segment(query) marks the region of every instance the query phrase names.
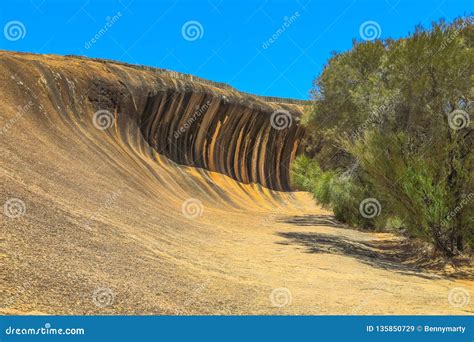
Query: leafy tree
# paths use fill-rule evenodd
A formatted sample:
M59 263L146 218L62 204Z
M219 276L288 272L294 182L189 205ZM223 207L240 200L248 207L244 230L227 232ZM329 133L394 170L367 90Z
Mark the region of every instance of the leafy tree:
M398 221L413 236L423 238L433 243L439 251L449 257L465 252L474 247L473 214L474 201L473 172L473 135L470 120L474 95L473 87L474 33L471 16L448 24L443 21L433 24L430 30L419 27L405 39L379 41L362 43L354 41L352 50L339 54L334 54L316 81L312 93L316 103L304 114L303 122L309 132L306 144L308 157L301 157L294 164L294 180L297 185L312 192L318 201L333 208L337 217L346 222L373 228L384 228L388 222ZM381 203L382 209L376 220L368 220L357 213L359 202L368 197L375 198ZM315 172L303 172L309 168Z

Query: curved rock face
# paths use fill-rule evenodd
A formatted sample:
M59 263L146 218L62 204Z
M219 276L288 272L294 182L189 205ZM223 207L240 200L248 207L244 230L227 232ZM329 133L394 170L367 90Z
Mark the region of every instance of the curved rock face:
M284 263L285 269L268 272L269 258L272 265L280 264L283 255L275 252L280 238L268 229L274 224L279 229L294 229L293 225L276 223L277 218L314 211L314 204L308 193L275 190L289 190L287 167L298 150L303 132L296 121L302 107L297 103L274 103L229 89L118 64L74 58L0 52L0 207L0 262L5 271L0 282L0 313L7 312L150 314L208 313L223 314L272 312L268 305L268 290L279 284L278 274L290 274L297 262ZM112 305L105 308L96 305L92 299L97 290L105 288L117 296ZM282 129L273 129L270 119L275 110L287 110L292 116L292 125L275 118L275 125L289 126ZM195 295L202 286L205 295Z
M136 121L145 140L158 152L178 163L222 173L244 183L258 183L270 189L290 191L288 166L299 150L304 131L297 123L301 108L297 104L267 103L257 98L243 96L239 93L220 89L198 83L157 76L137 84L133 81L141 72L130 68L126 71L121 67L111 64L106 66L113 73L118 75L121 81L117 84L92 79L88 95L96 110L107 110L115 113L120 122L125 115Z
M289 164L299 151L304 130L298 123L302 108L301 104L269 102L265 99L252 96L230 89L222 89L209 84L172 77L136 67L97 60L93 61L72 57L66 58L56 57L42 60L19 55L2 56L2 61L19 80L27 80L40 86L33 90L32 98L38 97L38 92L45 91L54 107L67 112L62 114L66 117L70 115L86 120L94 113L105 122L112 119L121 132L137 130L157 152L177 163L218 172L229 176L243 183L257 183L274 190L289 191Z

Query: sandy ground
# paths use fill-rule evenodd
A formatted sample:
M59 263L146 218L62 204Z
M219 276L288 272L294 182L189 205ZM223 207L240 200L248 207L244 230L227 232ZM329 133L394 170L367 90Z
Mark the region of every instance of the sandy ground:
M2 90L0 105L1 124L12 123L0 136L0 203L19 198L24 203L19 215L0 215L0 312L6 314L354 314L473 314L474 281L467 276L453 277L416 268L399 261L399 239L392 234L367 233L347 228L335 221L329 212L317 207L307 193L280 193L254 185L245 185L221 174L180 166L157 154L138 137L126 139L114 126L104 131L96 130L87 119L75 120L57 113L45 103L44 110L50 114L43 117L27 114L12 122L22 98Z

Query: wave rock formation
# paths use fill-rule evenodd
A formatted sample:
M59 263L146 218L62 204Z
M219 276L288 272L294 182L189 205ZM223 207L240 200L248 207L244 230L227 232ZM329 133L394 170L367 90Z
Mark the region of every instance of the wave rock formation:
M398 313L463 313L462 309L439 303L454 282L394 273L382 257L397 240L389 235L364 233L342 228L328 212L316 206L308 193L292 192L288 172L291 161L302 149L303 128L298 123L306 101L261 97L240 92L226 85L164 70L102 60L0 51L0 196L3 213L0 217L0 313L97 314L255 314L388 313L398 306ZM384 280L384 292L377 292L377 305L360 306L360 295L375 287L380 279ZM381 255L381 265L366 256ZM418 295L426 287L425 297Z

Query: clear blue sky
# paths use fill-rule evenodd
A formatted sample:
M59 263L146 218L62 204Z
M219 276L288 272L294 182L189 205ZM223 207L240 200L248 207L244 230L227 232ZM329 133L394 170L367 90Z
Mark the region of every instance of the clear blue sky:
M306 99L314 77L319 74L332 51L344 51L351 47L352 39L362 39L359 30L362 23L374 20L380 27L381 38L406 36L418 24L429 26L432 21L442 18L451 21L456 17L472 13L473 0L371 0L331 0L327 1L307 0L284 1L206 0L149 1L141 0L2 0L0 4L0 49L41 53L76 54L160 67L197 75L208 79L228 83L241 90L261 95L288 97ZM97 41L86 48L87 43L106 25L108 19L110 25ZM183 25L191 21L199 22L190 24L192 29L183 36ZM19 27L20 34L6 30L8 24ZM193 24L201 34L194 36L192 30ZM11 21L19 21L24 27L19 26ZM276 39L268 43L273 34Z

